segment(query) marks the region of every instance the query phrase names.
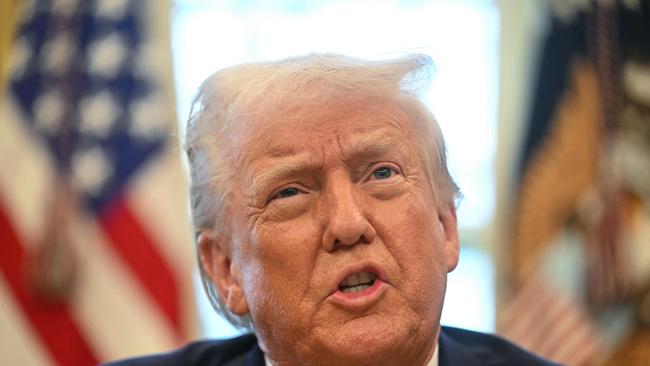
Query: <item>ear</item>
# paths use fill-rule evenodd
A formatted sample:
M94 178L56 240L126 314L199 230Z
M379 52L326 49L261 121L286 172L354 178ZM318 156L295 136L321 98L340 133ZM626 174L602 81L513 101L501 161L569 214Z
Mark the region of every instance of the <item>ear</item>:
M232 261L232 257L229 248L229 243L228 239L211 231L204 231L199 234L197 241L200 254L200 261L203 270L210 278L220 298L232 313L238 315L246 315L249 311L248 306L242 292L240 271L237 265Z
M439 210L439 220L442 226L444 234L444 244L443 248L447 266L447 271L450 272L454 270L458 263L460 250L458 233L457 228L457 218L455 205L452 203L444 206Z

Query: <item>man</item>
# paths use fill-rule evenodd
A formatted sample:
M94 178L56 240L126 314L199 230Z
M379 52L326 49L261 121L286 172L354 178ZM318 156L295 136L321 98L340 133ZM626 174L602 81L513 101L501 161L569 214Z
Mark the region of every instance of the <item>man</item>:
M186 146L191 172L191 203L204 286L216 310L236 325L255 333L232 340L197 342L170 354L127 361L122 365L543 365L549 364L495 337L439 326L448 273L456 267L459 255L455 202L459 190L448 173L442 133L428 110L416 96L427 80L431 61L427 56L414 55L392 61L372 62L335 55L311 55L270 63L240 65L216 73L201 86L187 129Z

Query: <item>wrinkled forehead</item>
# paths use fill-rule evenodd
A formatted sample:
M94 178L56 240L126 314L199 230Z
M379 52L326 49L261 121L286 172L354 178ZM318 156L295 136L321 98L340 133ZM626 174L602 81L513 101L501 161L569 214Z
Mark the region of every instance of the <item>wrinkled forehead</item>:
M342 95L337 98L324 98L320 100L293 101L271 105L249 114L236 125L233 134L240 150L250 153L263 152L269 154L280 153L284 150L295 148L308 147L317 142L323 144L354 144L354 140L370 135L389 137L394 140L401 139L405 142L411 141L413 126L402 105L397 101L386 98Z

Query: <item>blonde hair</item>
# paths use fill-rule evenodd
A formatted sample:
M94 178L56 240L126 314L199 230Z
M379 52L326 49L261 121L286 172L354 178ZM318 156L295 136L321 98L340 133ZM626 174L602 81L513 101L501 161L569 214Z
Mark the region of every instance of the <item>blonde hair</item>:
M232 125L253 117L270 119L281 112L302 113L294 107L307 105L331 106L341 94L354 95L361 101L371 98L394 100L402 104L411 122L424 129L416 138L417 148L424 162L428 164L429 176L439 203L453 204L460 191L449 174L446 164L446 150L441 130L430 112L420 99L421 92L429 85L433 61L426 55L416 54L385 61L370 61L334 54L311 54L273 62L242 64L218 71L203 82L193 102L185 136L185 147L190 169L190 197L192 216L196 235L206 230L226 231L225 214L235 172L239 159L229 147L233 144ZM215 310L237 327L254 330L250 317L241 317L231 313L219 297L212 282L201 267L201 278L208 297Z

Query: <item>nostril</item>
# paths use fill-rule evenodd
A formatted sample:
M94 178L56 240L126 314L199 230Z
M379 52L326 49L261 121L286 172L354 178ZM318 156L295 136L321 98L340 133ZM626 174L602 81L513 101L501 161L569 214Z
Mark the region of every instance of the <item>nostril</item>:
M336 250L346 246L352 247L358 244L369 244L374 241L376 234L375 230L370 223L365 217L361 217L361 219L357 221L348 221L344 222L338 221L330 222L327 226L323 238L323 247L328 251Z
M344 237L341 241L341 239L335 239L334 244L334 249L338 249L338 248L350 246L358 244L368 244L369 242L366 238L364 234L360 235L355 239L346 239Z

